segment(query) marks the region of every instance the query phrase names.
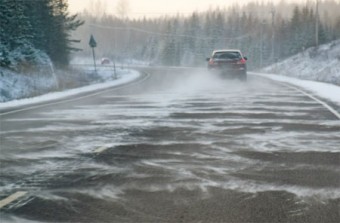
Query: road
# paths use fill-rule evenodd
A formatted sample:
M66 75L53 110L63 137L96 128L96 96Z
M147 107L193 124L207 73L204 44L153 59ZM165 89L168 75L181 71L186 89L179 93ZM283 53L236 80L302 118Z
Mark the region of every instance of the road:
M318 102L290 87L260 77L250 76L247 83L219 79L198 70L180 69L151 69L142 69L144 76L136 83L86 95L70 100L54 102L16 111L7 111L1 115L1 152L0 199L3 203L0 214L0 222L340 222L340 120Z

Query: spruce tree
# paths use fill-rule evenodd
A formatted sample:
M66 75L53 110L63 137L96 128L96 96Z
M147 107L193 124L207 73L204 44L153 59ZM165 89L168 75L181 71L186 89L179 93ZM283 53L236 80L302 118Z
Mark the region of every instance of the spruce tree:
M43 0L35 1L13 0L0 0L0 66L15 67L21 64L28 64L35 60L37 49L47 53L54 62L59 65L68 65L70 52L76 49L72 47L72 43L78 41L70 39L70 33L84 23L78 19L76 15L69 15L67 1L65 0Z
M0 25L1 29L0 36L0 40L1 50L0 65L5 67L16 66L17 62L20 66L27 60L32 59L33 50L32 38L33 40L32 31L32 27L27 17L24 12L24 5L22 1L14 0L1 0L0 15Z
M69 15L68 10L68 5L66 0L50 0L51 2L53 16L51 20L51 29L49 33L47 33L48 43L47 50L50 56L54 62L58 65L63 66L68 65L70 53L71 51L76 49L72 47L72 43L78 41L70 39L70 32L76 29L84 23L78 19L77 20L77 15Z

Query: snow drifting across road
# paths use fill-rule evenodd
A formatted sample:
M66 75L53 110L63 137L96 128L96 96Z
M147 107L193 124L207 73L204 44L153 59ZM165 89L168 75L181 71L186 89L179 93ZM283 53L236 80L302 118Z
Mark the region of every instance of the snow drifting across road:
M337 40L330 43L322 45L317 48L313 47L306 50L287 59L267 67L261 70L260 73L249 73L271 79L273 80L294 85L301 89L303 89L313 94L315 96L309 95L311 97L319 97L331 102L340 107L340 40Z
M251 74L271 79L277 81L291 84L297 86L306 90L312 93L316 96L323 98L339 106L340 106L340 86L337 86L332 84L317 82L316 81L302 80L290 77L283 76L272 74L268 74L249 72Z
M61 92L50 93L48 94L32 98L11 101L3 103L0 103L0 109L28 105L37 103L46 102L53 100L59 99L70 96L93 91L105 88L121 85L132 81L136 79L140 76L139 72L135 71L130 71L122 74L120 78L116 80L106 81L108 82L96 84L75 89L68 90ZM298 79L274 74L269 74L249 72L249 74L263 77L271 79L277 81L285 83L289 83L304 89L312 93L316 96L323 98L332 102L339 106L340 106L340 87L335 85L313 81L303 80Z
M34 104L36 103L47 102L54 100L63 98L79 94L93 91L110 87L112 87L124 84L132 81L140 77L140 73L139 72L130 70L121 74L119 78L115 80L108 81L104 83L95 84L79 88L67 90L62 92L58 92L50 93L44 95L31 98L16 100L11 101L3 103L0 103L0 109L10 108L15 107ZM104 75L105 77L105 74L101 74Z

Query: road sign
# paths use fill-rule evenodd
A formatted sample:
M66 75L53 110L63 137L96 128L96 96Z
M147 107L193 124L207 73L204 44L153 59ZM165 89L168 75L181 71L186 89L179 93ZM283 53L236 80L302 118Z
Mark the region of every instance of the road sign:
M92 34L91 35L89 43L90 47L91 46L93 55L94 67L96 73L97 71L96 66L96 62L94 49L97 45L97 44Z
M97 46L97 44L93 36L94 35L91 35L89 43L89 45L93 48Z

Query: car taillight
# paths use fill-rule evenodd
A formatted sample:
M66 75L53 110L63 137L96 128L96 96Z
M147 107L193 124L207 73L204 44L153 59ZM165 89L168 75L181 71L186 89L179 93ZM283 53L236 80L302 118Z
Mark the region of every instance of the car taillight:
M215 63L213 59L210 59L209 61L209 65L214 65Z
M246 60L243 58L238 61L237 60L237 64L246 64Z

